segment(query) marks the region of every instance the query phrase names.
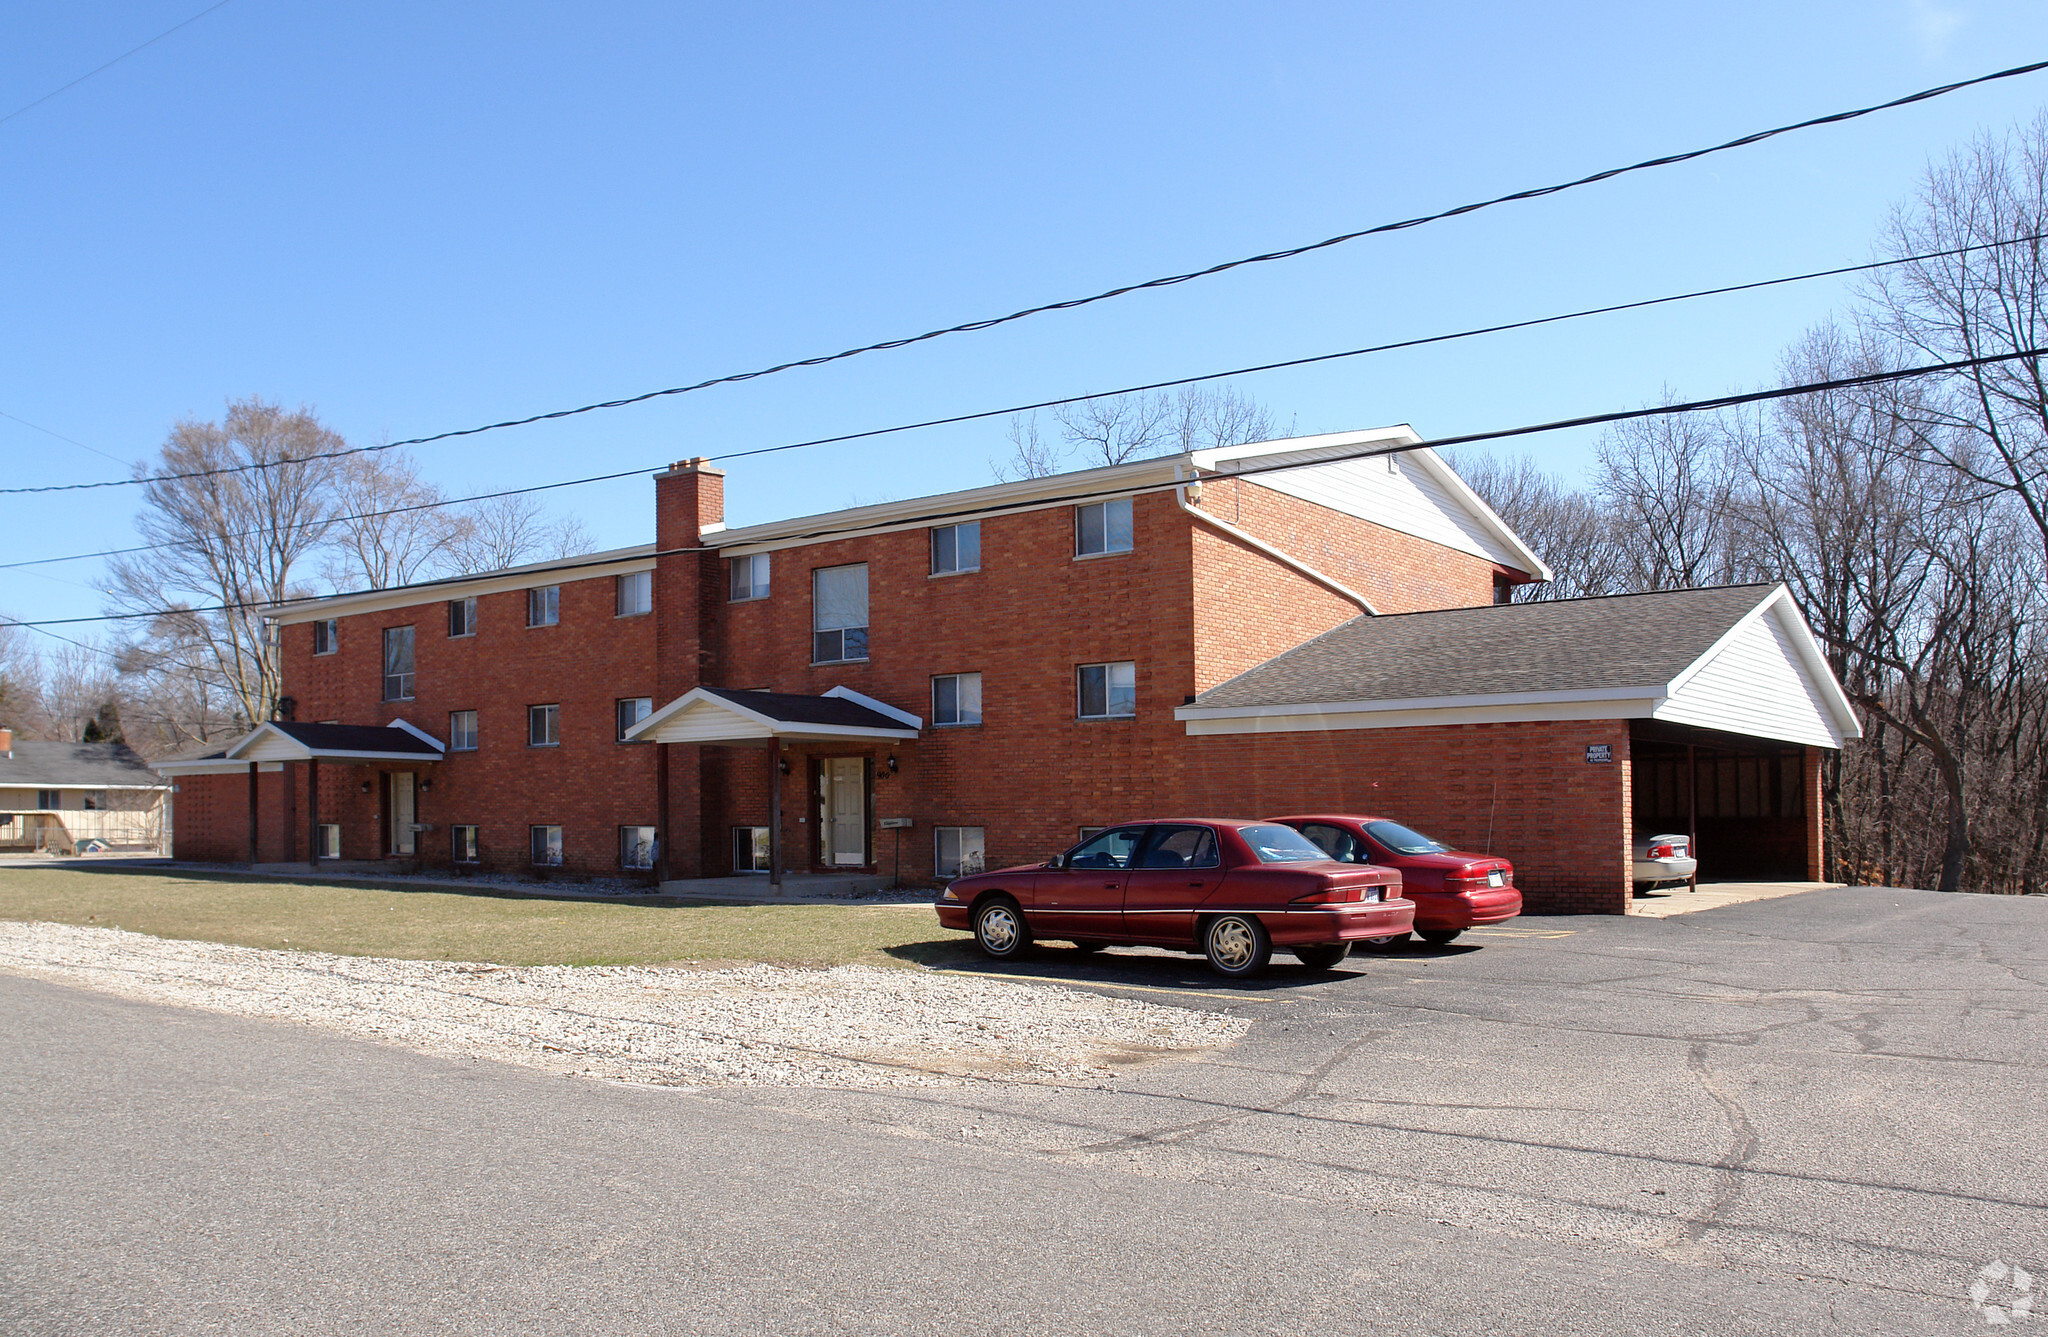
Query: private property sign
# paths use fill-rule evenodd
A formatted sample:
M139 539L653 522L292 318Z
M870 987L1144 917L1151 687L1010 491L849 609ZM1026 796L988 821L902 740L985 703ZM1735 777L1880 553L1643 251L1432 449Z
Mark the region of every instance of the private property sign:
M1588 744L1585 749L1585 761L1590 764L1612 763L1612 744Z

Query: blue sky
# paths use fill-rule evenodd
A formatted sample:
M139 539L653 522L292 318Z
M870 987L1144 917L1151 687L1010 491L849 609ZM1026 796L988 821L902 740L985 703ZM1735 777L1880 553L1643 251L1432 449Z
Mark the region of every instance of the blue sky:
M1673 4L674 5L305 6L238 0L0 128L0 414L0 452L9 486L102 479L151 454L174 422L250 393L310 407L355 443L419 435L824 353L1453 205L2048 56L2048 7L2011 0ZM518 486L1862 260L1931 157L2048 105L2048 73L1580 191L1008 327L629 409L421 448L425 472L452 493ZM1840 284L1822 283L1254 378L1240 384L1303 433L1407 421L1435 437L1772 382L1783 346L1845 301ZM727 482L735 524L986 482L1004 436L998 422L735 463ZM0 14L0 116L201 9L194 0L106 6L13 5ZM133 490L7 499L0 561L74 551L130 539ZM650 486L640 479L550 494L606 547L651 538ZM0 610L19 618L97 613L96 563L6 573ZM1567 475L1586 466L1591 436L1521 445Z

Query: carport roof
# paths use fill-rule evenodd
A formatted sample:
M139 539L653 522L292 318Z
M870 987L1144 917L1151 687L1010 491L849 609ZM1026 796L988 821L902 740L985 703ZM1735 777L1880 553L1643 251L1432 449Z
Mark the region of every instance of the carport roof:
M1197 733L1573 718L1668 718L1725 730L1831 746L1860 734L1853 712L1783 585L1750 584L1642 594L1471 607L1355 619L1199 694L1175 714Z

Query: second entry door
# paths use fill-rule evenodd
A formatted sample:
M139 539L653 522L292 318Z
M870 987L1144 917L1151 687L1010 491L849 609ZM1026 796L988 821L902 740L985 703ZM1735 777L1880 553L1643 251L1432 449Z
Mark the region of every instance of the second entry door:
M413 855L416 847L414 777L411 772L392 772L389 776L390 813L390 853L397 855Z
M861 865L867 862L866 765L864 758L825 758L821 767L822 795L821 829L823 862L830 865Z

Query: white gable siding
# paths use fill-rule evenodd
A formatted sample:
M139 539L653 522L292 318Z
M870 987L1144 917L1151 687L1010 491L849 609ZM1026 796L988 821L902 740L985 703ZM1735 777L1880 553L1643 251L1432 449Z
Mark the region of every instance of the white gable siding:
M1843 742L1820 693L1781 622L1776 607L1739 629L1686 683L1654 712L1655 718L1709 729L1837 749Z
M1255 475L1251 482L1494 562L1520 567L1525 560L1508 548L1419 464L1402 454L1377 458L1341 460Z
M775 736L772 728L750 716L710 700L699 699L640 737L645 741L701 744L746 739L767 739Z
M272 731L243 751L234 759L244 770L248 762L299 760L308 756L308 748L280 732Z

